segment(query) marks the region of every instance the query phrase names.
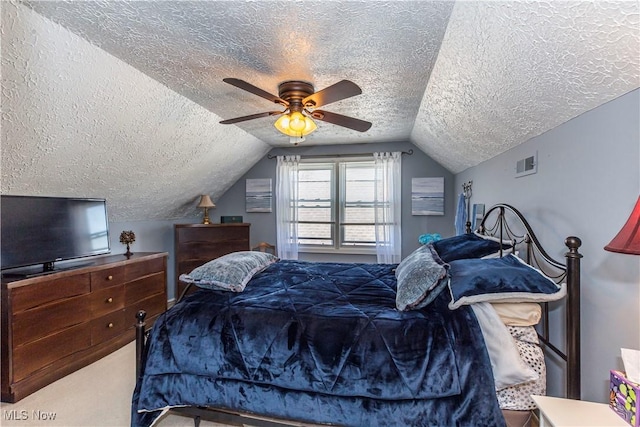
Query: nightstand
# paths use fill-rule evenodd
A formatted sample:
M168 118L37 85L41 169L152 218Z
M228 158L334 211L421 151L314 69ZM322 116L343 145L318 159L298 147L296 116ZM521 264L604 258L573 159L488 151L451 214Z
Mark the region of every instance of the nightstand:
M629 425L620 417L606 404L553 397L531 395L532 399L535 401L540 411L540 427L614 427L618 426L623 427L629 427Z

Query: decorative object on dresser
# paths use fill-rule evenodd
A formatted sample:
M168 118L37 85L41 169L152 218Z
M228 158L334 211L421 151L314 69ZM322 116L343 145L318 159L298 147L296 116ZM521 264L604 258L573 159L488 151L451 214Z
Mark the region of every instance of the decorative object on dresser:
M1 321L1 401L15 402L70 373L90 364L130 342L136 337L132 322L139 310L145 310L149 315L147 322L150 326L157 316L166 310L167 302L166 289L167 253L138 253L123 260L121 255L113 255L92 259L91 265L29 278L3 278L1 285L2 316Z
M208 214L208 209L211 208L215 208L215 204L212 201L209 195L201 195L200 200L198 206L199 208L203 208L204 210L203 224L210 224L210 220Z
M243 216L221 216L221 221L219 221L223 224L234 223L243 223Z
M175 296L179 297L186 288L186 284L180 282L178 277L182 274L188 274L195 268L202 265L211 260L232 252L250 250L249 238L250 234L250 223L230 223L228 224L175 224L174 228L175 256Z
M135 242L135 234L133 231L129 230L130 231L122 231L120 235L120 243L125 244L126 246L126 251L125 256L129 257L134 254L130 251L130 245Z
M640 196L639 196L635 206L627 221L620 231L608 245L604 249L609 251L629 254L640 255Z

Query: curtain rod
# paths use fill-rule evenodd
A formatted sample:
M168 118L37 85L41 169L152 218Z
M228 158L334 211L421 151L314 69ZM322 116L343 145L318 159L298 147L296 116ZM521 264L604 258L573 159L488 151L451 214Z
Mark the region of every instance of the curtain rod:
M301 158L332 158L339 157L337 158L344 157L357 157L372 156L374 153L361 153L357 154L338 154L316 155L302 155ZM401 151L401 155L413 155L413 149L409 149L408 151ZM268 159L274 159L278 157L273 155L269 154L267 156Z

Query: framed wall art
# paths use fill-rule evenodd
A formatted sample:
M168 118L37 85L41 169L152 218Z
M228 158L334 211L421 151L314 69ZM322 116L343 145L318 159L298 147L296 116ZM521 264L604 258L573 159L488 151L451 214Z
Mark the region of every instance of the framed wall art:
M265 212L269 213L272 212L272 179L246 179L246 212Z
M444 215L444 177L430 177L428 178L412 178L412 215Z

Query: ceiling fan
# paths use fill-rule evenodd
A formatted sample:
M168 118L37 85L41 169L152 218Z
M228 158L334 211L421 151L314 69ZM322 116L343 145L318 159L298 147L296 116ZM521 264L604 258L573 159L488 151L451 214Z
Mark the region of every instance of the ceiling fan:
M365 132L373 125L369 122L339 114L317 109L316 108L357 95L362 93L361 89L353 82L346 80L340 81L316 93L312 84L302 81L285 81L279 85L278 97L240 79L230 78L225 78L223 81L280 105L286 109L282 111L269 111L221 121L220 124L232 124L264 117L278 115L282 116L273 124L279 131L293 138L298 138L298 141L315 130L316 126L312 119L323 121L361 132Z

